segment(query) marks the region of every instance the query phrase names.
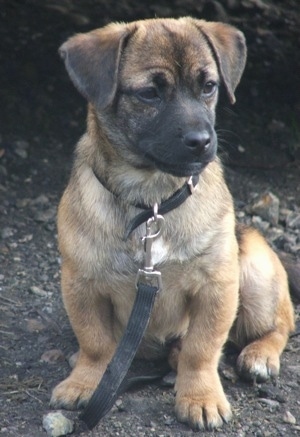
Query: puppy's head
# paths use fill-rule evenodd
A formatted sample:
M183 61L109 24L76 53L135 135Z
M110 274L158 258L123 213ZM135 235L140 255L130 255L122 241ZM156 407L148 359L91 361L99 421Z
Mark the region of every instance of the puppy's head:
M112 146L122 158L137 168L158 169L176 176L186 176L199 173L215 157L217 146L216 134L214 128L216 104L220 85L224 85L232 104L235 100L234 93L244 68L246 57L246 49L243 34L229 25L188 18L176 19L160 19L139 21L128 24L113 24L86 34L80 34L70 39L59 48L70 76L77 88L95 108L97 116Z

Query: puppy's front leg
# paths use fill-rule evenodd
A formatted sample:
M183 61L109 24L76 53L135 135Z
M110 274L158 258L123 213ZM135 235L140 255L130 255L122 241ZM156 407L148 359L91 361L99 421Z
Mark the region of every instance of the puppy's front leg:
M176 411L178 420L189 423L193 428L202 429L206 427L210 429L218 427L231 419L231 407L225 396L218 373L218 365L223 345L227 338L229 330L235 318L238 301L238 285L237 280L238 274L236 278L228 282L211 283L195 295L191 303L191 319L188 332L182 343L182 348L178 358L178 362L176 386Z
M73 409L85 406L99 382L116 348L116 343L113 336L112 315L111 302L99 293L99 285L93 280L86 280L82 278L82 274L78 274L69 264L65 262L62 267L62 289L65 306L74 331L79 343L79 356L74 369L69 377L55 387L52 394L50 405L56 408L60 407L69 409Z

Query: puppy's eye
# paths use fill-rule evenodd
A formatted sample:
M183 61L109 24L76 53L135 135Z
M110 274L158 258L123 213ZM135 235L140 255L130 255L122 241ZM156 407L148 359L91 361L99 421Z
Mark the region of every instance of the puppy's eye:
M213 81L210 81L206 82L203 88L203 94L207 97L209 97L213 95L217 89L217 83Z
M136 93L136 97L141 101L148 104L153 104L157 103L161 100L159 95L155 87L148 87L150 88L145 88L137 91Z

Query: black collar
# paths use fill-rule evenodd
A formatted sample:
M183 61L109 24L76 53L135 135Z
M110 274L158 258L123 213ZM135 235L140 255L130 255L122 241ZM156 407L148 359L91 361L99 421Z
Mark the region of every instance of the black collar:
M162 202L158 207L158 214L163 215L180 206L194 191L199 181L199 175L195 175L190 177L183 186L174 193L167 199ZM127 227L125 233L124 239L127 240L133 231L139 226L153 216L153 207L149 207L146 205L137 203L132 206L134 206L144 210L135 217L131 221ZM104 187L116 197L118 196L112 192L107 187L99 177L94 173L95 176L103 187Z

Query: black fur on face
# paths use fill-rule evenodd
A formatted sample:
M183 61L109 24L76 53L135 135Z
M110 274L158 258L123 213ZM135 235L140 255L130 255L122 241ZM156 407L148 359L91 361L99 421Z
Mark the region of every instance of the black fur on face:
M154 82L148 86L135 89L120 90L116 105L113 110L114 115L110 112L110 123L115 120L114 130L116 137L112 139L114 144L118 143L118 149L125 159L130 161L134 166L139 168L158 169L176 176L182 177L199 174L204 167L215 158L217 147L217 137L214 129L215 115L214 109L217 98L218 88L217 83L207 81L203 87L197 86L197 93L186 87L177 89L168 85L166 81L160 80L158 85L153 86Z
M154 117L139 133L133 145L136 153L143 156L152 165L160 170L171 174L175 176L187 176L199 173L215 156L217 148L217 141L216 134L213 127L214 119L213 114L203 108L200 103L190 98L180 98L173 101L165 105L161 110L159 116Z

